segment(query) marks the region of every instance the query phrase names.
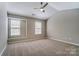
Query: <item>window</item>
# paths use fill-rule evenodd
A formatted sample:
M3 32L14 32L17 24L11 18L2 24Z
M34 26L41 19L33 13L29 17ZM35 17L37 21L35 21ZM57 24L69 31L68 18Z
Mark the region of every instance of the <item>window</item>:
M37 21L35 23L35 34L42 34L42 26L41 22Z
M9 27L10 25L10 36L16 36L20 35L20 20L12 19L10 21Z

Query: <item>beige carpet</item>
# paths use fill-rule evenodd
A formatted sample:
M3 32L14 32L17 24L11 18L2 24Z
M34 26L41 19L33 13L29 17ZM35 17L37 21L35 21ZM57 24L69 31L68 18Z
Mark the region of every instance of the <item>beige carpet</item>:
M72 55L78 55L78 49L79 47L78 47L71 45L63 43L57 41L45 39L41 39L43 40L39 40L28 42L22 42L13 44L9 44L7 48L7 55L10 56L52 56L63 55L61 56L66 55L64 56L69 55L67 56Z

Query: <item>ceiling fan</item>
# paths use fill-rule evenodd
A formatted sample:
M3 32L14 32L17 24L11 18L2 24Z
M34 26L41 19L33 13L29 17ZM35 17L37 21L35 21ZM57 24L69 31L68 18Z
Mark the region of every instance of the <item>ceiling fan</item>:
M46 3L42 2L40 3L41 7L39 8L35 8L33 9L38 9L43 12L45 12L44 8L48 5L47 1Z

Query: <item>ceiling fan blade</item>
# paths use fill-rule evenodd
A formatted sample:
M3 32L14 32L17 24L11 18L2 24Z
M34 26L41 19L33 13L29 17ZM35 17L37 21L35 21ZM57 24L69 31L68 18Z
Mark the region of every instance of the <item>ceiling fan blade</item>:
M33 8L36 9L41 9L39 8Z
M42 5L43 3L44 2L39 3Z
M47 2L42 8L41 6L42 9L46 7L48 4Z

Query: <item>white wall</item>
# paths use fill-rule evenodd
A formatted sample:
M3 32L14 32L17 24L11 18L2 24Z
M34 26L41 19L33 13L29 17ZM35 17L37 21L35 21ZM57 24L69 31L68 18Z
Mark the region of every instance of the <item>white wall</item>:
M0 55L1 55L7 43L7 34L8 36L7 31L7 15L5 3L0 3Z
M79 45L79 9L75 9L71 10L67 10L58 12L55 14L49 19L48 18L47 25L47 34L49 38L50 39L54 39L62 41L64 41L72 43Z

